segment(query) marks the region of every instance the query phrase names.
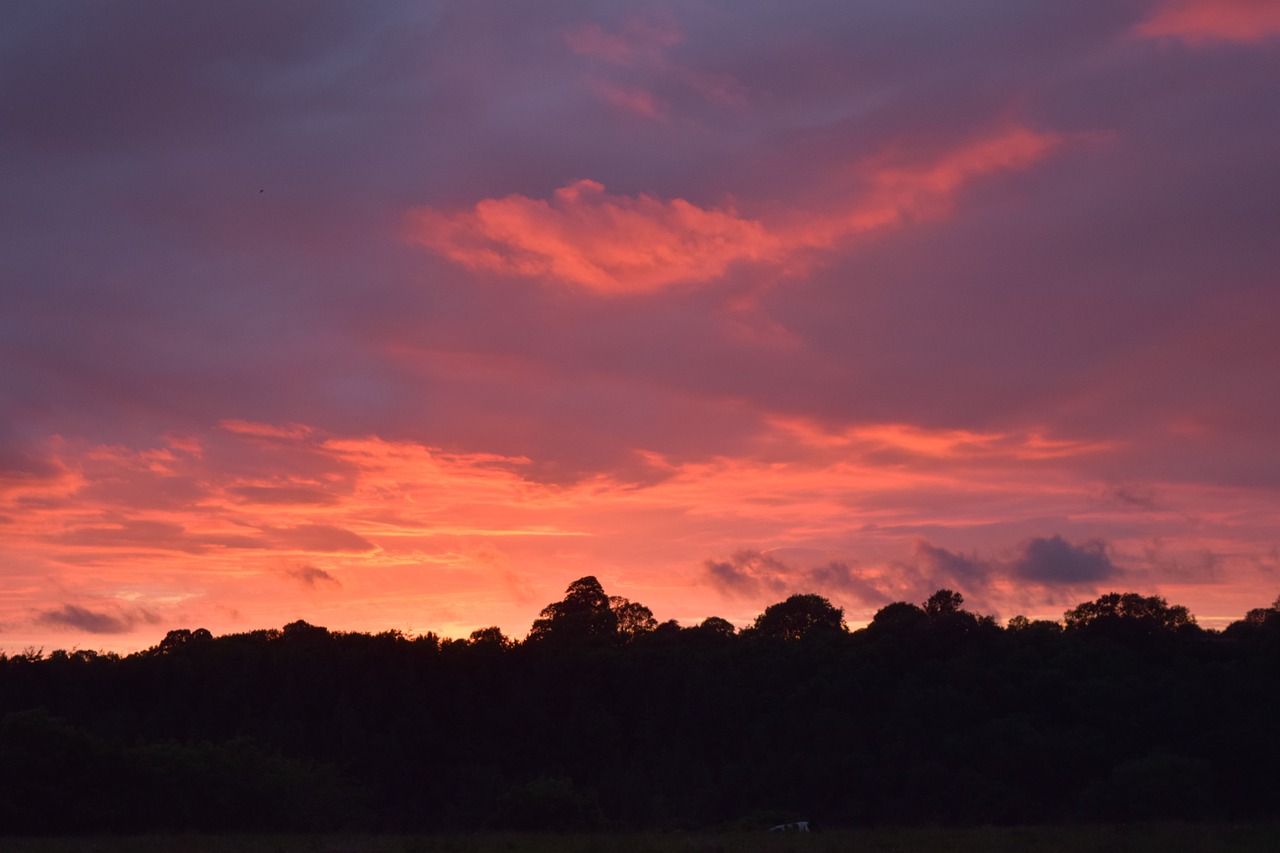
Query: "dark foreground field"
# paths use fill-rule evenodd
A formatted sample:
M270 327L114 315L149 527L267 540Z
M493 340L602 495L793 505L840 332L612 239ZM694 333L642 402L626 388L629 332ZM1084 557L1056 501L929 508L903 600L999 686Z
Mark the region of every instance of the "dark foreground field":
M380 836L354 835L297 836L273 835L194 835L20 839L0 838L0 849L8 853L256 853L736 853L844 853L1078 853L1254 853L1273 853L1280 848L1280 825L1260 824L1206 825L1159 824L1155 825L938 829L848 830L817 832L808 835L773 833L711 833L613 834L491 833L456 835Z

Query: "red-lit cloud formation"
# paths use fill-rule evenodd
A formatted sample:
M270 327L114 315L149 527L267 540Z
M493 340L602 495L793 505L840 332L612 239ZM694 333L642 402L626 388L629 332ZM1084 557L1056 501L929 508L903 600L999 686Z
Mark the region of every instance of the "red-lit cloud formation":
M336 629L466 634L491 623L522 637L540 609L582 575L685 624L718 614L740 624L794 591L828 595L856 627L887 603L956 588L981 612L1049 617L1109 589L1166 595L1216 627L1274 599L1280 582L1279 242L1279 21L1274 2L1173 0L941 4L591 5L262 4L239 0L195 10L133 0L107 7L12 4L0 12L0 154L8 167L0 222L0 648L144 648L178 626L236 632L304 619Z
M1194 44L1216 41L1260 42L1280 35L1280 6L1270 0L1174 0L1157 5L1153 15L1139 26L1139 34L1150 37L1174 37Z
M550 202L518 196L482 201L472 211L449 217L426 209L413 215L413 238L467 267L572 283L606 292L643 292L684 280L701 281L720 277L733 262L775 259L785 248L761 223L739 217L732 209L702 209L680 198L666 202L642 195L634 199L607 195L603 185L587 179L556 190Z

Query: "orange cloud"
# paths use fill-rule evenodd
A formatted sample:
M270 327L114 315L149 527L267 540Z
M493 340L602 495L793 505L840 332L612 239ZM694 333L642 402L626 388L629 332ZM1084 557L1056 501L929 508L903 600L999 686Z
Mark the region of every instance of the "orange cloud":
M99 625L118 627L118 642L155 643L155 623L119 617L145 609L168 625L205 625L215 631L279 624L299 617L357 630L416 627L460 635L494 622L521 636L540 605L559 593L567 579L590 573L628 580L634 596L670 617L693 619L721 612L718 588L707 583L705 562L748 551L768 554L797 573L792 581L889 596L922 531L945 531L962 542L989 542L992 530L1010 524L1006 545L1027 539L1026 524L1052 519L1088 525L1116 521L1135 538L1109 537L1118 566L1147 561L1152 531L1163 531L1162 553L1253 554L1274 532L1274 513L1241 511L1249 502L1233 491L1141 483L1153 498L1139 502L1104 497L1115 490L1083 473L1082 461L1104 460L1122 448L1020 432L941 430L903 423L862 423L829 430L811 421L779 418L763 423L755 454L677 462L653 451L638 454L654 475L641 484L606 473L568 484L541 483L530 475L530 459L492 454L449 453L415 442L329 435L300 427L212 432L196 454L167 446L158 450L51 445L50 468L62 473L0 494L0 514L8 518L0 545L0 616L7 648L39 640L41 631L92 631ZM780 574L774 583L742 583L728 617L748 620L787 579ZM159 491L103 486L141 476ZM719 567L740 580L758 561ZM256 473L263 467L290 472L266 481ZM345 471L341 482L328 481L324 471ZM1035 528L1032 535L1055 536L1060 530ZM1188 533L1187 516L1192 506L1198 522ZM166 459L162 473L150 467L158 456Z
M828 451L843 450L865 453L898 452L920 459L941 459L954 463L970 460L1003 458L1009 460L1045 460L1088 455L1117 449L1115 444L1103 442L1085 442L1047 439L1037 433L979 433L967 430L928 429L908 424L889 423L854 426L839 432L825 431L812 422L796 419L777 418L769 421L775 428L794 437L803 445Z
M885 162L886 158L874 158L860 165L857 170L865 175L871 190L867 197L856 204L843 222L834 223L833 239L838 239L848 233L898 224L913 218L926 218L941 215L948 211L955 195L964 185L977 178L992 173L1025 169L1044 157L1062 141L1057 134L1036 132L1022 127L1015 127L976 141L947 153L932 163L915 166L896 166Z
M730 264L744 260L765 260L777 255L780 245L760 222L740 217L732 208L705 209L679 198L665 201L643 194L633 198L608 194L602 184L585 179L558 190L546 201L515 195L482 201L473 210L451 215L424 208L411 214L411 238L469 268L564 281L605 293L649 292L682 281L702 281L722 275Z
M831 248L849 236L948 213L958 191L970 181L993 172L1023 169L1045 156L1061 141L1057 135L1016 127L968 144L923 165L899 165L882 156L858 165L855 170L865 187L845 208L817 214L797 213L774 225L741 216L733 207L703 208L679 198L666 201L643 194L635 197L610 195L600 183L584 179L555 191L548 201L517 195L480 201L473 210L449 214L425 207L409 214L408 238L468 268L566 282L606 294L651 292L680 282L703 282L722 276L736 263L779 263L804 250Z
M1280 34L1280 4L1272 0L1173 0L1160 6L1154 15L1139 26L1137 32L1144 37L1172 37L1194 44L1216 41L1255 43Z

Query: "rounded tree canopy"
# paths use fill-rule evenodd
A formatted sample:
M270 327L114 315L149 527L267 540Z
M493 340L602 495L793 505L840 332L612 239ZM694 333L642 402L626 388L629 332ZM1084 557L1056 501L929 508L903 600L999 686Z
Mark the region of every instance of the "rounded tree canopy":
M1091 602L1084 602L1064 614L1066 628L1071 629L1117 625L1140 625L1149 630L1160 630L1171 631L1195 624L1195 619L1183 605L1168 605L1164 598L1157 596L1142 596L1136 593L1113 593L1106 594Z
M490 626L472 631L469 636L469 642L473 645L480 645L488 647L505 648L511 647L512 643L497 626Z
M929 623L929 617L923 609L909 602L893 602L883 607L876 613L868 627L873 634L890 634L909 633L924 629Z
M835 607L825 597L814 594L796 594L784 601L770 606L757 617L750 631L759 636L775 639L796 640L814 636L828 635L847 632L843 609Z

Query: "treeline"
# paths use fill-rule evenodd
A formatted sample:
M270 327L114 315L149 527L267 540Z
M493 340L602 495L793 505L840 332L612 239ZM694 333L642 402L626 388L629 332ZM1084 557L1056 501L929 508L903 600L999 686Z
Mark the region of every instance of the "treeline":
M1280 819L1280 741L1274 730L1280 699L1280 600L1219 632L1202 630L1185 608L1135 594L1110 594L1067 611L1062 623L1013 617L1006 627L964 609L961 595L942 589L922 604L888 604L865 629L848 632L841 611L819 595L797 595L768 608L744 631L717 617L691 627L657 622L645 606L610 596L589 576L544 610L523 643L486 628L465 640L333 632L306 623L215 638L206 630L172 630L157 647L125 657L82 651L0 656L0 834L103 831L323 829L650 828L763 825L806 818L816 824L1004 823L1162 819Z

